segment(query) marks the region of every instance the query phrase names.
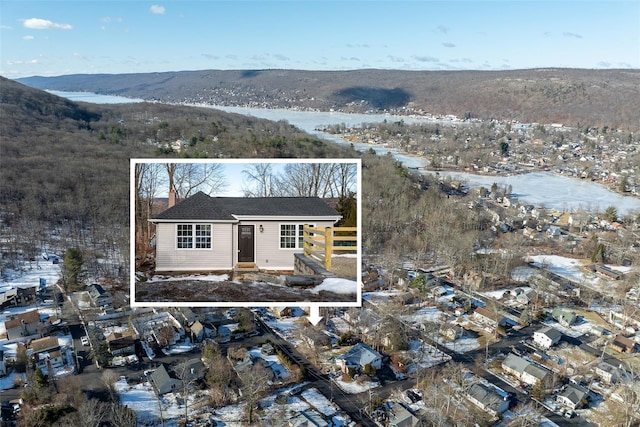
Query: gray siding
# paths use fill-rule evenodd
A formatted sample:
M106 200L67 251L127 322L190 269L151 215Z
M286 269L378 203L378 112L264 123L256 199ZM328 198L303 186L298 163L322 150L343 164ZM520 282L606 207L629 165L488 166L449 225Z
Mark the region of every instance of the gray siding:
M156 271L193 271L216 270L228 270L233 268L234 256L232 249L235 245L232 224L224 223L212 223L212 249L176 249L176 223L158 223L156 229L157 242L156 253Z
M258 221L250 223L255 224L256 236L255 249L256 247L256 263L258 267L262 269L283 270L294 270L294 253L303 253L303 249L280 249L280 224L288 223L305 224L301 222L282 220L278 221ZM313 221L314 227L329 227L334 225L332 221ZM263 227L265 232L260 233L259 228L260 223Z

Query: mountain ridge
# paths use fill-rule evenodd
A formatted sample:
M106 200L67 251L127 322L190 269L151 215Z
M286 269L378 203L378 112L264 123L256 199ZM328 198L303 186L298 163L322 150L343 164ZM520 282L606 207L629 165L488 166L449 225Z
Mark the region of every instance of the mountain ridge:
M640 129L640 70L627 69L599 70L552 68L497 71L412 71L369 69L359 69L343 71L314 71L275 69L253 70L209 70L116 74L79 74L51 77L35 76L16 80L22 83L42 89L69 91L86 91L166 102L210 104L267 108L292 108L310 110L356 112L384 112L444 115L451 114L463 118L493 119L543 123L562 123L570 126L619 128L630 130Z

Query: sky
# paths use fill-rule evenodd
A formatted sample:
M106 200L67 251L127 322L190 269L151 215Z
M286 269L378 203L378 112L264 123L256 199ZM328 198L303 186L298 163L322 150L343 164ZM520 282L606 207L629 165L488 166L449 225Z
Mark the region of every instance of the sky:
M207 188L200 189L211 196L220 197L245 197L245 189L250 188L254 188L254 183L246 176L245 172L253 172L252 167L259 163L267 163L271 165L271 172L275 175L284 176L287 165L294 163L300 164L305 163L346 163L353 164L356 171L357 177L353 191L357 194L361 194L360 185L360 170L357 162L353 160L335 159L270 159L266 160L254 159L250 162L240 159L220 159L213 162L209 159L193 159L184 162L198 164L217 164L219 168L219 172L222 176L223 185L212 192ZM135 159L133 163L157 163L161 164L165 162L161 159ZM156 197L168 197L168 189L163 188L169 184L161 183Z
M370 68L410 70L492 70L549 67L568 67L597 69L620 68L640 68L640 2L636 0L618 1L519 1L429 1L425 0L403 1L339 0L235 1L209 0L154 1L80 0L68 1L0 0L0 75L10 78L75 74L151 72L215 69L272 69L339 70Z

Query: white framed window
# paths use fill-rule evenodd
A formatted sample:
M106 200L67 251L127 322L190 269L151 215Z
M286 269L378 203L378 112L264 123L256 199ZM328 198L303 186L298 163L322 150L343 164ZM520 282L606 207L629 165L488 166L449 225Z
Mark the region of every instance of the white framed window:
M287 223L289 224L280 224L280 249L303 249L304 245L303 241L304 235L303 231L305 224ZM315 225L307 224L306 225L313 227Z
M177 230L176 234L177 238L177 249L211 249L212 245L212 232L210 224L177 224Z

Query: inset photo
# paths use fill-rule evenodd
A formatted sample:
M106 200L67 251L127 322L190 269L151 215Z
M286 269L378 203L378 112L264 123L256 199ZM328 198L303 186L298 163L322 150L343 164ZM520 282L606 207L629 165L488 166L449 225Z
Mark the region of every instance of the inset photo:
M361 165L359 159L214 160L132 159L131 167L131 262L134 267L131 279L131 301L134 306L270 306L312 303L324 306L359 306L361 302L361 216L360 211Z

